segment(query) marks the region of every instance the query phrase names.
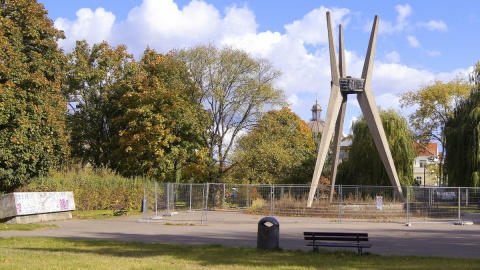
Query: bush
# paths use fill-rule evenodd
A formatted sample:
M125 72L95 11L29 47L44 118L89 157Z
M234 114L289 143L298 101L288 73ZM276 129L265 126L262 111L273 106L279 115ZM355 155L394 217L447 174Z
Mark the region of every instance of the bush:
M95 169L85 168L77 169L62 172L58 171L51 172L48 176L36 178L30 183L16 191L23 192L49 192L72 191L75 199L76 209L81 211L92 210L109 210L115 205L121 205L129 210L141 210L141 204L144 192L143 189L143 183L148 179L140 178L125 178L108 169Z

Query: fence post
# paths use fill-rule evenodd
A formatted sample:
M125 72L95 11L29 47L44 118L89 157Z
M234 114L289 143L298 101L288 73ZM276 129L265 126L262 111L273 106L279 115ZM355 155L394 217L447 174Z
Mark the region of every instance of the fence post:
M468 193L469 195L468 191L468 188L466 188L466 206L468 206L469 197Z
M405 187L407 188L407 200L406 204L407 202L406 209L407 207L406 213L407 211L406 216L407 220L406 221L406 225L409 226L410 224L409 214L410 212L410 186Z
M192 185L190 182L189 197L189 212L193 212L192 209Z
M342 186L342 185L339 185L339 194L338 211L338 223L342 223L341 208L343 194L342 196L343 191Z
M223 187L222 198L222 206L225 210L226 206L226 187L225 183L223 183Z
M167 213L171 212L170 211L170 185L169 187L170 183L166 183L166 188L167 190L166 195L166 199Z
M458 221L462 220L461 219L461 189L462 188L458 187Z
M154 184L154 188L155 196L154 194L155 200L155 216L158 216L158 205L157 190L157 183L155 180Z
M201 224L203 224L203 220L205 220L205 223L207 223L207 219L208 203L209 184L210 183L205 183L203 186L202 195L203 196L202 201L202 215Z
M271 185L270 203L270 215L273 216L274 214L274 185Z
M248 209L250 206L250 202L248 201L250 201L249 197L249 193L250 185L247 185L247 190L246 201L246 205Z
M146 218L147 210L148 209L147 206L147 182L144 182L144 194L142 202L142 217L145 218Z

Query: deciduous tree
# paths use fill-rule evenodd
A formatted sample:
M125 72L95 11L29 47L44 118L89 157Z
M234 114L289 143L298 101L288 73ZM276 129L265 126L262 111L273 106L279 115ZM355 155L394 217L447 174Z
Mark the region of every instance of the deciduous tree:
M120 132L119 147L115 153L114 163L116 168L124 175L140 175L149 176L159 180L175 181L179 182L182 178L180 174L182 167L200 158L205 147L201 135L209 125L208 115L199 102L199 91L190 79L185 63L173 58L170 54L165 55L159 54L153 50L147 49L139 62L139 69L130 90L126 92L121 101L120 106L126 110L125 114L116 119L124 127Z
M277 105L283 105L285 101L283 91L275 88L274 84L281 74L268 60L254 58L244 51L230 47L218 48L211 45L199 46L189 49L177 51L176 56L186 63L192 79L195 84L200 90L199 102L209 111L212 125L202 136L209 150L209 156L212 161L210 176L210 181L217 182L222 180L225 173L229 168L229 158L236 139L240 133L252 127L268 108Z
M345 184L389 186L391 183L388 176L372 137L370 131L364 118L361 118L353 124L352 131L353 140L348 153L348 159L344 161L340 168L345 171L339 172L339 183ZM412 133L409 127L406 119L393 109L390 109L386 111L380 110L380 115L392 156L401 185L411 185L413 180L413 165L415 157L415 151Z
M472 85L462 79L458 78L447 83L439 81L435 81L431 84L421 86L420 89L400 94L400 104L402 108L409 107L416 107L415 111L409 116L409 121L414 133L416 140L426 143L433 141L439 141L443 147L445 140L443 131L448 117L452 116L454 109L460 101L467 97Z
M480 67L478 63L471 77L476 87L471 92L467 99L464 100L455 108L453 116L448 119L445 130L446 146L448 150L446 154L445 164L447 168L448 182L448 186L471 187L480 187L480 84L478 80L480 76Z
M306 123L288 108L284 107L279 111L274 110L270 111L263 117L259 121L252 131L239 139L235 152L233 161L235 176L245 181L250 180L255 183L274 184L285 184L306 183L311 180L311 174L314 168L315 163L316 149L312 134Z
M58 39L63 38L63 33L55 29L43 6L35 1L23 0L1 0L0 5L0 177L0 192L9 192L27 182L33 177L44 174L51 168L63 160L68 152L64 118L67 110L66 101L59 92L64 63L64 56L57 44Z
M136 72L136 64L132 55L128 54L126 46L113 47L105 42L94 44L91 48L86 41L78 41L73 52L67 55L68 61L63 87L64 94L69 100L69 113L67 117L67 125L71 133L70 143L72 151L72 157L78 159L84 164L89 164L95 167L104 167L111 166L110 162L111 154L118 147L117 136L121 129L112 120L126 112L118 103L125 91L128 91L128 86Z

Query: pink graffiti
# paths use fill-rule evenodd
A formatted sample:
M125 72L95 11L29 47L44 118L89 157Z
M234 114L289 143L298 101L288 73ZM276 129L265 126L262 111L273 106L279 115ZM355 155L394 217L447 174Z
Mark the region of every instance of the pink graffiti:
M18 214L22 212L22 207L21 203L17 203L16 205L16 209L17 213Z
M69 201L66 199L60 199L60 209L63 210L68 210Z

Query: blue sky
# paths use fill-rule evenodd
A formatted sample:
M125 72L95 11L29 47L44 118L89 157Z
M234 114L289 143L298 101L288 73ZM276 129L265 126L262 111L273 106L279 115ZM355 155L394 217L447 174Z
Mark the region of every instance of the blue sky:
M75 1L41 0L57 28L64 30L67 38L59 43L67 53L72 50L76 40L85 39L91 44L106 40L112 45L124 44L138 57L148 45L160 52L202 44L212 43L218 46L232 45L249 52L252 56L267 58L284 74L276 85L285 90L291 109L307 122L311 116L310 110L316 98L323 109L322 117L326 114L330 92L330 73L325 12L331 11L335 32L339 24L343 24L347 62L347 76L360 77L374 15L379 15L380 23L373 74L372 85L377 104L384 109L391 108L399 109L403 115L408 116L414 108L400 110L398 102L398 94L416 89L435 80L447 82L457 77L467 77L475 63L480 60L480 1L475 0L455 1L428 0L418 1L372 1L262 0L239 1L231 0L81 0ZM361 114L355 96L349 96L344 131L348 134L352 122Z

